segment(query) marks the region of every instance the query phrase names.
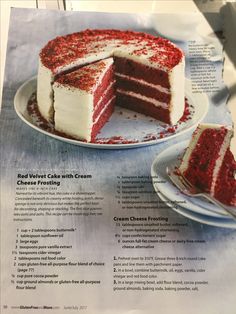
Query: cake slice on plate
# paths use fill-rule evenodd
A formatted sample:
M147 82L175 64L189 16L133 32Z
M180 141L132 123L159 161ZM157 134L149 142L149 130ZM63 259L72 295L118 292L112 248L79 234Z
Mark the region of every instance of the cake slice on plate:
M111 115L114 109L115 97L114 86L113 59L109 58L104 60L90 64L70 73L60 75L55 81L53 86L54 94L54 117L55 129L60 132L77 139L83 140L88 142L92 141Z
M235 176L236 170L236 163L233 155L230 149L230 144L233 133L233 129L217 124L200 124L195 131L188 147L186 150L179 168L180 173L194 186L198 187L201 190L208 193L226 205L236 206L236 180Z
M47 43L40 53L37 86L37 100L39 112L46 121L53 121L55 108L58 104L54 104L54 91L58 89L58 83L63 84L62 80L58 81L57 77L66 72L74 72L76 73L67 75L73 78L78 74L77 69L108 58L113 58L115 67L115 75L117 83L116 94L116 104L150 116L160 121L173 125L177 123L184 113L185 103L185 57L182 50L169 41L163 38L140 32L116 30L105 30L87 30L80 32L57 37ZM56 86L54 89L54 82L56 79ZM61 123L67 124L68 121L60 122Z

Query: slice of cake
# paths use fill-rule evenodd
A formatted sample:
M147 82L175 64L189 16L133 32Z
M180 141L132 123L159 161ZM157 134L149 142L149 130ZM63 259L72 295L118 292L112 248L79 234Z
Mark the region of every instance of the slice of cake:
M233 130L224 126L216 124L200 124L195 131L183 157L179 170L189 182L201 190L210 194L223 203L229 205L236 206L236 181L235 177L236 169L236 163L233 155L230 149L230 142L233 135Z
M117 82L117 104L126 107L153 117L163 122L170 124L175 124L183 115L185 103L184 98L184 80L185 60L183 52L176 46L168 40L148 34L139 32L114 30L85 30L85 31L58 37L48 42L46 46L40 51L37 90L37 97L38 107L41 114L47 121L53 121L54 117L54 80L58 84L57 76L63 73L73 72L80 68L101 60L112 57L114 61L115 75Z
M114 107L115 98L114 87L114 82L113 59L109 58L83 67L75 71L61 75L56 79L53 86L54 94L54 117L55 129L60 132L68 135L74 138L90 142L95 138L97 134L112 114Z

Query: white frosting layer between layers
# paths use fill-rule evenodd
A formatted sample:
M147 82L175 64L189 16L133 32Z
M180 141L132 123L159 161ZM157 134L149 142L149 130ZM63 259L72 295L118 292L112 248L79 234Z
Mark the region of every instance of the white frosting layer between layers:
M103 108L100 112L100 113L97 117L94 122L94 124L96 124L106 110L111 103L115 98L115 94L112 98L111 97L109 101L108 99L108 102L104 104Z
M160 86L162 85L157 85L147 82L144 80L129 76L124 74L118 73L117 72L115 73L116 77L121 78L132 81L139 84L150 87L159 91L160 92L168 94L170 94L170 89Z
M113 81L111 81L109 85L107 87L103 92L103 96L105 96L114 85L115 83L114 79ZM95 109L94 112L95 112L97 108L98 108L100 104L103 100L103 97L101 97L97 103L94 109Z
M133 97L144 101L150 103L155 106L158 107L160 107L164 109L168 109L168 104L161 102L153 98L147 97L140 94L129 91L128 91L121 89L118 88L116 92L124 95Z

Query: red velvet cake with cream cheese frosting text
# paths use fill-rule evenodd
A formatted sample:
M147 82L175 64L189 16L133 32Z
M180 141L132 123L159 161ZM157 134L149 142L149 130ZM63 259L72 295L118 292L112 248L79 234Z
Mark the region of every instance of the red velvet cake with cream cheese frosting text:
M85 107L87 101L85 96L86 90L81 88L79 81L83 79L84 72L83 68L89 69L90 64L96 73L96 78L92 88L87 94L89 100L92 93L96 93L97 89L106 94L109 80L113 90L105 96L110 99L110 103L119 105L150 116L160 121L173 125L182 117L184 110L184 71L185 59L182 51L170 41L144 33L130 31L110 30L86 30L81 32L55 38L44 47L40 53L37 92L37 100L40 113L46 121L54 121L56 129L70 135L73 133L76 138L87 141L93 140L99 130L105 123L112 111L102 107L103 101L98 105L93 107L96 112L93 117L100 111L107 114L103 118L99 118L91 129L91 119L80 107ZM74 129L70 130L69 116L73 111L72 124L76 125L74 119L80 115L79 125L90 126L86 136L79 135L80 131L75 134ZM105 67L109 74L97 72L95 68L99 66L98 62L105 62L109 60L109 66ZM84 97L76 100L78 106L71 110L71 99L72 95L76 98L82 91ZM103 81L99 74L110 78ZM71 78L78 83L72 83ZM69 96L68 90L73 90ZM63 121L63 114L67 121ZM87 102L89 107L92 102Z
M189 182L201 190L210 194L223 203L227 205L236 206L236 181L235 177L236 169L236 163L233 155L230 149L230 142L233 135L233 130L224 126L215 124L200 124L193 134L192 139L183 157L179 170Z

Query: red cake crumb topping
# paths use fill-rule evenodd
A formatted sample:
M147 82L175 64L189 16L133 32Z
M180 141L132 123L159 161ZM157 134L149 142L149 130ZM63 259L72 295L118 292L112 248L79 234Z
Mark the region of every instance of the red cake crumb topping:
M84 58L88 54L96 53L104 51L111 41L118 41L115 45L117 48L128 45L133 45L134 49L133 54L146 56L145 55L150 54L149 60L153 63L156 63L168 69L172 68L179 63L183 56L183 54L180 49L175 46L168 40L148 34L138 32L114 30L87 30L80 32L58 37L48 42L46 46L41 50L40 57L43 65L55 72L58 68L71 63L80 58ZM140 48L140 44L144 48Z
M93 88L96 83L99 76L106 66L105 62L101 61L87 66L85 66L77 70L60 76L54 81L60 84L69 86L70 87L74 87L88 92L92 92Z
M150 56L149 60L155 63L157 63L169 69L173 68L174 66L178 64L181 59L183 55L181 51L179 50L174 50L167 46L165 51L158 51L158 49L156 49L155 53L151 58Z
M175 127L169 127L167 130L167 132L171 133L175 133L176 130Z
M134 49L133 54L140 56L141 55L147 55L148 53L148 52L147 48L143 48L135 50Z
M128 140L124 138L121 136L116 136L109 138L98 139L93 143L104 144L127 144L138 143L138 140Z
M188 103L188 101L185 97L185 106L183 116L180 118L179 123L185 122L189 120L190 120L191 117L190 106Z

